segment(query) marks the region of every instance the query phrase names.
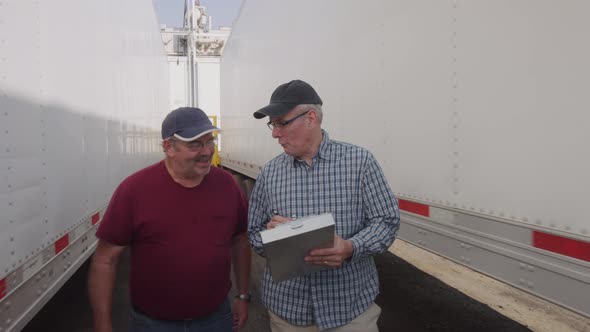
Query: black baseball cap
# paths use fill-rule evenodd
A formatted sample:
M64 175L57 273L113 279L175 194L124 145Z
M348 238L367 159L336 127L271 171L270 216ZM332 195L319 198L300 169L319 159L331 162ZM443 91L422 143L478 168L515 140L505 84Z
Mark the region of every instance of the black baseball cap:
M162 123L162 139L166 139L173 136L183 141L192 141L208 133L221 131L212 124L205 112L198 108L190 107L181 107L170 112L166 117Z
M253 115L257 120L267 116L272 117L280 116L288 112L298 105L305 104L323 105L323 102L311 85L301 80L293 80L277 87L270 98L270 104L253 113Z

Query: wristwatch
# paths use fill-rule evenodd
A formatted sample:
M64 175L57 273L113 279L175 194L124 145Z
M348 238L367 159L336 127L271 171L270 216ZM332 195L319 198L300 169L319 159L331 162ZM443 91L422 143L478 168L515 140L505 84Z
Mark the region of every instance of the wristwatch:
M239 294L235 296L235 298L249 302L251 301L251 293L246 293L248 294Z

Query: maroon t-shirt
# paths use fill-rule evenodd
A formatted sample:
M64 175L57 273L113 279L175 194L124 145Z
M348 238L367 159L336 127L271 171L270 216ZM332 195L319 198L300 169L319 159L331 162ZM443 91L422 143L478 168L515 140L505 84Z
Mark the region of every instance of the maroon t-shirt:
M232 176L226 171L214 167L196 188L186 188L173 181L163 161L136 172L123 181L113 195L97 232L97 237L112 244L131 247L130 295L133 305L142 312L154 318L170 320L179 320L204 316L214 311L226 299L230 286L231 241L234 235L247 232L247 202Z

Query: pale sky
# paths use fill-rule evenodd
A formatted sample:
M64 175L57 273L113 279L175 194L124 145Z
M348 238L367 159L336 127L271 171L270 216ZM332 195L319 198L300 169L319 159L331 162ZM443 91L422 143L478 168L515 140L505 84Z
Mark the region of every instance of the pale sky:
M213 28L216 29L220 26L232 26L234 21L237 17L242 1L243 0L200 0L201 5L207 8L207 13L212 19ZM169 27L182 27L182 19L185 0L153 0L154 5L160 24L165 24Z

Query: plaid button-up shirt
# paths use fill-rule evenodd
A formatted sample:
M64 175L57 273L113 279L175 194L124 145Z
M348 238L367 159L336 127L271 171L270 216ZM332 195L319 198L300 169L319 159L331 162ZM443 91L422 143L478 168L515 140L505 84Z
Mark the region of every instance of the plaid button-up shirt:
M336 233L343 238L353 241L354 255L339 267L276 283L272 279L267 268L264 273L262 281L262 300L267 308L293 325L305 326L317 324L320 329L334 328L349 323L366 310L374 300L379 291L378 275L372 255L383 252L390 247L399 228L399 214L398 205L380 167L372 154L367 150L354 145L331 140L324 130L318 153L313 159L311 166L284 153L267 163L258 177L249 203L249 236L253 249L260 255L265 255L259 231L266 229L273 210L277 210L280 215L301 217L328 212L333 214L336 224Z

